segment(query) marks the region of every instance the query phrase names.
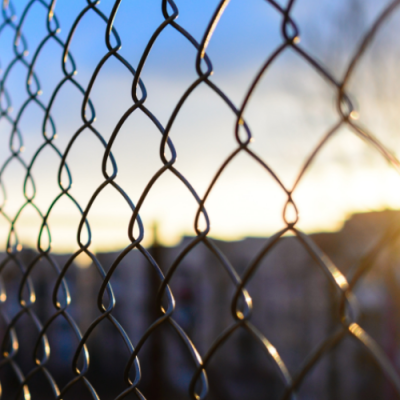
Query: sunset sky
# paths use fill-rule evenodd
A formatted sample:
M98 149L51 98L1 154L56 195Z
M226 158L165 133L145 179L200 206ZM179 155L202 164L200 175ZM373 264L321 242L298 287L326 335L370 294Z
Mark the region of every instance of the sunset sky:
M250 101L245 117L255 139L250 148L264 160L288 188L292 186L307 157L339 118L335 104L335 90L306 62L292 50L286 50L267 71ZM400 207L400 176L377 151L346 128L341 128L321 151L293 194L300 213L299 228L307 232L338 229L349 213ZM218 24L207 51L215 69L211 80L238 106L242 103L246 90L262 64L281 43L281 15L266 2L259 0L238 1L232 0ZM267 171L244 153L238 155L223 173L205 204L212 224L210 236L228 240L248 236L268 236L285 226L282 217L286 196ZM225 104L205 85L200 85L185 103L172 128L170 136L179 155L175 166L202 197L219 166L237 146L234 136L235 117ZM398 35L400 8L384 25L352 77L349 89L360 117L357 122L366 127L396 155L400 156L398 105L400 89L395 67L399 59L399 48L393 38ZM298 0L292 14L299 27L301 47L328 68L337 79L341 78L363 36L387 2L359 1L328 1ZM142 74L148 94L146 105L165 126L178 100L196 77L194 47L169 26L154 45ZM112 149L119 169L116 181L136 204L146 184L162 165L159 155L160 133L139 109L124 124ZM197 205L187 188L168 170L155 184L144 204L140 214L146 229L144 244L151 244L153 223L158 223L161 242L174 245L182 235L192 235ZM111 58L102 69L94 85L91 97L97 114L95 126L105 139L109 138L117 122L133 102L130 96L132 76L120 62ZM152 33L162 21L161 1L125 1L121 5L114 23L123 43L120 53L135 68ZM127 229L131 212L124 199L110 185L99 196L89 214L94 251L116 250L129 244ZM67 159L72 174L73 186L70 192L84 209L91 195L104 180L100 169L105 148L89 130L85 130L75 142ZM77 81L86 88L95 67L107 50L104 43L106 23L90 11L78 27L70 49L78 69ZM68 81L54 103L52 113L57 129L56 146L63 152L72 136L82 125L80 114L83 95ZM77 250L76 231L81 215L65 196L56 204L49 217L53 250L59 252ZM35 203L44 215L58 194L57 175L61 158L48 146L38 157L32 169L37 191ZM62 48L50 40L39 56L36 69L43 93L39 98L46 106L55 87L62 78ZM219 1L214 0L176 0L180 15L177 22L200 41L210 18ZM42 141L43 111L32 102L22 116L19 125L24 140L22 157L28 165ZM22 194L25 171L14 159L1 176L9 199L3 209L12 219L24 202ZM46 9L37 3L29 15L23 29L30 51L26 58L30 61L39 42L45 35ZM27 97L26 84L27 69L20 62L8 76L6 86L12 98L14 119ZM21 214L16 225L21 242L27 246L36 246L41 220L29 204ZM58 0L55 11L61 26L60 39L65 41L73 21L87 2ZM7 27L0 35L1 78L12 57L13 31ZM9 154L10 125L3 117L0 121L0 162L2 166ZM0 226L0 239L4 250L9 225L3 217ZM98 6L108 16L114 2L105 0ZM26 1L17 1L15 5L18 19ZM357 18L349 8L358 5Z

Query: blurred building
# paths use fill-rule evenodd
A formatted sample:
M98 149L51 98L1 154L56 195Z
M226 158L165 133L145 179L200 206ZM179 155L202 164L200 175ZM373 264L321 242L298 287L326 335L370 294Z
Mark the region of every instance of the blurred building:
M102 298L98 299L104 277L119 257L120 253L100 253L95 256L98 262L83 269L71 264L64 276L72 297L68 312L83 333L93 328L87 343L91 359L88 377L100 393L115 397L124 389L123 374L129 358L129 352L121 334L122 328L135 347L147 329L161 314L155 301L160 282L154 266L148 260L144 251L133 250L120 260L111 276L110 285L116 301L111 318L104 318L98 302L107 307L111 302L106 290ZM337 295L327 276L301 241L294 236L284 236L262 259L246 287L253 301L251 322L275 347L291 374L296 375L312 350L340 326ZM339 232L313 234L309 237L349 279L362 267L364 272L354 289L361 311L359 323L382 348L396 368L400 368L400 290L400 250L397 232L400 220L400 214L396 210L352 215ZM234 323L231 308L235 287L229 265L241 276L267 243L267 238L247 238L236 242L210 241L211 245L198 244L184 257L171 278L170 287L176 302L173 318L186 333L203 357L220 334ZM210 384L210 399L245 399L278 398L284 391L281 375L265 350L263 343L244 327L239 327L215 353L207 368ZM324 355L306 377L299 391L301 399L396 399L395 392L365 346L348 336L332 351ZM186 398L194 367L190 352L172 324L166 322L153 332L139 353L143 375L140 389L156 398ZM37 253L25 249L17 256L25 268L34 265L30 274L36 294L36 303L31 307L42 324L54 315L53 292L58 276L70 256L52 256L53 263L45 259L35 262ZM66 319L61 315L49 325L48 334L51 351L48 368L61 383L61 387L73 377L70 366L78 341ZM25 374L33 367L32 352L39 330L28 316L22 316L15 325L21 345L17 359ZM17 296L22 276L16 265L6 265L1 272L8 297L2 307L3 314L13 318L20 309ZM165 275L193 238L185 237L177 247L158 247L149 250ZM2 325L3 333L7 324L3 318ZM156 381L159 389L153 389ZM134 378L133 368L129 375Z

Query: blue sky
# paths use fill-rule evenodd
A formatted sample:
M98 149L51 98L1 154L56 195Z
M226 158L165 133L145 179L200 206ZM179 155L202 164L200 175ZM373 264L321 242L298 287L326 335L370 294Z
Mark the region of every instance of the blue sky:
M288 187L293 183L305 158L337 120L332 87L292 50L288 50L272 65L256 90L245 115L255 139L251 146L276 172ZM307 231L337 228L348 213L397 206L400 192L397 188L398 177L382 158L348 130L342 129L320 154L294 195L300 210L300 227ZM223 15L207 50L214 67L213 81L239 106L252 79L264 61L281 42L279 13L263 0L238 1L232 0ZM284 193L261 167L244 155L239 155L224 173L206 204L211 217L212 235L226 239L252 235L268 235L283 227L282 212L285 201ZM203 195L218 167L236 146L234 138L234 116L215 94L203 85L197 89L184 105L170 133L178 153L177 167L193 184L199 195ZM305 0L296 2L292 15L300 27L301 46L329 67L340 77L360 39L384 5L368 2L357 26L343 36L353 15L342 12L349 3ZM148 91L147 105L164 126L179 98L196 77L194 65L196 54L191 45L168 26L154 46L141 76ZM161 135L141 112L135 112L124 125L113 148L119 168L117 181L136 203L146 183L161 165L158 154ZM172 244L183 234L192 234L196 203L172 174L167 173L158 181L145 203L141 215L147 227L158 221L163 242ZM395 118L385 103L395 104L389 92L395 85L389 78L379 87L382 99L376 102L376 80L371 71L382 71L368 54L351 83L362 121L395 152L399 151ZM102 69L91 93L98 118L94 125L107 139L122 114L133 104L130 97L131 75L116 59L110 59ZM151 35L162 20L160 1L122 1L115 23L122 42L121 53L135 68ZM94 248L104 250L120 247L127 243L126 229L131 211L118 194L108 188L97 199L89 217L94 228ZM68 156L74 182L71 192L84 207L92 193L103 181L100 169L104 149L90 132L83 132ZM84 17L71 44L71 50L78 68L77 82L86 87L94 68L105 53L104 37L105 23L91 11ZM54 104L53 111L58 137L55 143L62 151L82 123L80 116L82 96L71 84L66 84ZM59 191L56 182L59 159L49 148L36 161L33 171L38 188L36 201L44 213ZM63 251L74 249L79 214L63 199L55 208L50 219L54 248ZM218 2L209 0L176 1L180 14L178 22L199 41ZM41 102L47 103L54 87L61 78L61 47L49 41L39 56L36 70L42 85ZM41 140L42 111L32 104L21 119L20 126L24 139L24 158L28 163ZM13 200L6 206L11 216L23 202L21 194L24 171L13 163L3 177ZM34 49L44 35L45 9L36 3L24 27L30 49ZM55 10L61 25L60 39L65 40L73 21L86 2L58 0ZM27 96L24 84L27 69L19 65L9 76L7 86L12 95L15 114ZM34 212L27 210L20 221L23 240L31 245L41 223ZM378 41L389 43L388 69L397 50L391 47L398 13L387 23ZM4 68L12 56L12 32L4 31L0 37L0 60ZM2 136L1 163L6 158L10 126L3 121L0 125ZM111 12L113 1L102 1L98 7L107 15ZM17 15L26 2L16 3ZM151 233L145 239L151 241Z

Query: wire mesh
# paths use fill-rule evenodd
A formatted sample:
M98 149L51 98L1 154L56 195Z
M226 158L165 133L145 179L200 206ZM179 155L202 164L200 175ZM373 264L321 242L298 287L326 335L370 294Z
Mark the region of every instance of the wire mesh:
M122 43L115 23L122 0L115 1L108 16L99 7L99 1L88 0L77 15L65 40L61 40L56 1L30 0L17 15L15 1L3 0L0 36L12 31L13 58L4 64L0 83L1 119L9 131L8 155L1 166L0 175L2 195L1 218L8 231L5 255L0 266L1 288L0 299L3 331L1 369L8 372L2 383L3 398L36 398L37 383L50 389L49 398L64 399L73 396L78 386L86 398L100 399L95 386L97 356L88 343L101 332L111 329L125 346L117 379L123 383L123 388L111 398L163 398L162 388L170 375L160 366L171 345L159 337L161 327L169 326L171 334L184 348L190 363L186 398L206 399L209 391L208 372L212 367L212 361L230 339L242 331L257 345L257 352L265 355L265 368L280 379L279 399L292 399L313 370L348 337L352 337L363 346L392 385L394 396L400 396L400 378L391 358L361 325L359 307L353 290L389 246L394 246L399 237L400 229L393 223L354 267L345 272L329 259L316 239L297 228L299 214L293 195L314 160L331 139L345 126L365 141L398 170L400 162L374 135L358 123L356 106L348 91L349 82L365 52L379 31L398 8L400 1L389 2L368 30L348 63L342 79L337 80L327 67L301 46L301 34L291 12L296 1L290 0L287 5L271 0L265 2L280 16L281 42L266 58L243 96L243 101L237 104L212 80L213 64L207 52L215 31L230 1L222 0L217 5L199 42L178 22L179 8L173 0L159 0L163 21L152 33L135 67L120 54ZM251 149L253 134L244 116L251 98L271 65L289 49L303 59L335 91L336 121L311 152L291 186L286 185L263 158ZM250 280L261 276L261 266L288 234L293 235L307 255L326 276L317 282L323 293L330 293L335 321L328 333L294 372L287 367L280 351L252 318L253 304ZM284 227L251 251L252 259L239 271L231 260L223 244L209 238L211 220L207 211L206 203L223 173L240 155L252 158L277 184L286 198L283 210ZM221 164L202 196L176 166L177 154L170 132L192 94L204 85L227 106L235 120L233 133L237 146ZM190 323L177 313L177 307L186 301L190 309L191 293L176 294L173 288L173 279L194 280L195 291L200 289L196 276L178 274L189 257L200 265L196 273L207 270L208 259L201 260L198 250L201 245L210 253L219 269L229 278L230 293L230 323L209 344L199 343ZM196 53L194 69L196 77L187 88L164 123L146 105L148 95L144 78L145 64L166 28L171 29L192 47ZM197 205L194 221L195 235L166 256L166 250L156 245L150 249L144 247L145 226L140 216L149 194L166 173L171 173L186 189ZM137 202L128 195L129 190L118 183L118 160L113 154L113 146L127 120L136 113L144 115L159 132L159 159L162 165L148 181ZM113 189L124 201L131 212L127 235L130 243L110 261L106 254L95 254L91 247L92 235L89 215L105 188ZM111 58L129 72L130 108L120 111L120 118L108 137L96 123L96 108L92 98L92 91L103 68ZM87 204L81 204L71 191L74 178L70 168L69 155L81 136L89 132L102 146L101 184L93 192ZM87 88L77 78L78 66L70 49L74 36L83 20L90 13L101 19L106 50L92 72ZM59 256L52 251L49 219L54 208L66 198L81 216L76 230L78 250L70 256ZM71 136L64 150L57 147L57 122L52 115L54 105L68 84L81 94L81 127ZM127 281L140 256L147 264L143 271L151 271L152 279L141 295L150 297L150 308L145 310L128 301L129 323L118 315L117 306L125 301L118 299L117 274ZM46 210L38 205L34 171L36 161L44 157L48 150L58 158L58 192ZM41 100L41 78L36 70L37 61L49 43L60 48L62 77L52 90L48 101ZM25 137L20 123L33 103L41 116L42 134L29 160L23 156ZM18 225L24 210L30 208L41 221L35 252L23 253ZM57 329L65 329L73 339L62 360L72 368L72 376L66 381L58 376L57 368L52 363L52 353L59 344L48 339L52 331L57 339ZM24 169L23 203L14 213L6 212L6 202L14 202L3 179L12 164ZM33 49L28 47L29 37L24 36L24 24L33 8L39 6L46 15L45 34ZM88 276L77 283L73 264L82 254L86 254L101 280L96 293L89 292L84 282L93 279ZM16 110L12 109L13 93L8 90L9 77L19 68L25 72L19 75L25 86L24 99ZM89 300L96 301L98 312L91 320L77 322L73 297L77 308L84 308ZM51 296L52 312L49 317L41 312L40 302L44 289ZM141 357L150 342L153 353L151 369L141 370ZM140 335L132 336L125 324L140 324L143 319L148 322ZM33 276L38 269L47 277L43 287L39 287ZM27 355L23 347L26 334L36 342ZM146 393L139 388L146 372L152 377ZM218 302L205 307L205 319L214 307L218 316ZM29 327L29 332L19 333L18 324ZM26 367L24 356L33 360L33 365ZM105 328L105 321L111 323L110 328ZM208 291L202 291L206 301ZM33 54L28 60L28 49ZM89 366L90 356L95 361Z

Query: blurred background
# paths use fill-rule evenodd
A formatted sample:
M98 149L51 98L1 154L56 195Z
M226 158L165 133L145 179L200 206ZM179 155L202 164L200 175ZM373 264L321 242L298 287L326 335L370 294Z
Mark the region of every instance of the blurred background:
M61 269L78 249L77 232L82 215L94 193L106 181L101 170L105 146L81 118L84 95L70 80L63 84L53 102L52 95L64 76L62 69L64 47L47 33L48 3L36 1L4 2L0 42L0 59L2 88L0 128L1 204L0 242L3 259L2 338L10 321L15 317L20 347L16 360L25 375L35 367L31 355L39 331L27 313L19 315L18 289L24 292L19 264L30 267L37 300L31 308L43 324L55 313L51 297L59 274L46 257L37 261L37 253L51 245L53 261ZM292 194L300 216L296 227L310 236L347 276L399 222L400 175L375 147L360 138L348 125L342 125L322 147ZM249 145L290 191L307 160L324 136L341 120L336 105L337 88L294 49L287 47L268 67L243 114L255 140ZM278 350L290 373L296 373L312 349L339 326L339 299L315 261L294 236L285 235L263 260L248 288L254 304L253 322ZM288 197L269 172L243 151L223 171L205 204L211 225L209 236L241 276L271 235L286 227L282 214ZM214 68L210 80L239 108L261 66L284 41L281 31L282 15L269 1L251 0L244 2L230 0L206 50ZM393 7L351 75L346 89L355 107L356 122L374 135L396 157L400 156L399 129L400 82L398 78L400 10ZM201 199L220 166L238 146L234 133L236 116L214 91L203 83L188 97L171 128L170 137L178 154L175 167L190 183ZM390 1L356 0L325 1L296 0L290 14L299 29L299 48L315 60L338 82L342 81L359 45ZM185 257L170 282L177 303L174 315L202 356L233 319L229 311L235 287L220 261L201 243ZM165 273L195 236L194 223L198 205L186 186L168 169L153 185L139 212L144 225L144 244ZM300 399L396 399L396 392L363 345L347 336L335 351L324 357L308 376L300 390ZM279 398L285 388L274 366L248 331L239 328L209 365L210 399ZM395 368L399 368L399 254L397 239L384 244L355 291L362 310L361 324L382 348ZM197 79L195 47L171 26L167 26L155 41L141 74L147 93L146 106L165 128L185 90ZM141 110L135 110L123 124L111 149L119 169L115 181L136 205L150 179L160 170L160 131ZM160 284L152 268L140 252L134 249L123 258L110 280L118 303L113 313L135 345L151 323L158 318L154 298ZM167 324L151 336L142 351L143 379L140 386L148 399L186 398L194 368L188 351ZM92 237L89 248L106 271L129 244L128 227L132 212L125 198L109 184L97 196L88 214ZM97 116L92 126L107 143L121 118L132 105L132 73L113 56L103 64L89 94ZM129 355L117 329L106 319L90 334L89 346L92 362L87 376L102 398L115 398L124 388L122 377ZM113 24L123 45L118 52L135 70L153 33L164 20L159 1L122 1ZM105 42L107 23L90 9L79 22L69 48L79 73L73 78L85 91L97 66L107 52ZM65 274L73 298L69 311L83 333L101 313L96 304L102 280L91 258L82 252ZM66 320L60 317L52 322L48 332L51 351L48 367L61 388L73 379L71 364L78 342ZM200 42L219 1L213 0L176 1L179 24ZM53 11L60 24L59 40L65 44L76 19L88 2L58 0ZM72 177L71 198L61 194L58 180L61 158L77 133L66 159ZM19 380L7 362L2 372L5 399L11 399ZM53 398L41 371L32 378L32 398ZM15 28L30 5L21 30L29 50L20 60L15 53ZM67 394L73 398L91 398L81 381ZM41 93L36 102L30 93L39 89L29 75L29 64L33 62ZM104 0L95 6L108 18L115 2ZM46 109L50 106L55 128L46 123ZM14 27L7 19L11 4L15 9ZM45 214L51 235L40 231ZM19 241L7 241L12 225ZM17 251L13 257L6 255L7 248ZM48 146L44 134L55 139ZM26 180L28 168L34 180Z

